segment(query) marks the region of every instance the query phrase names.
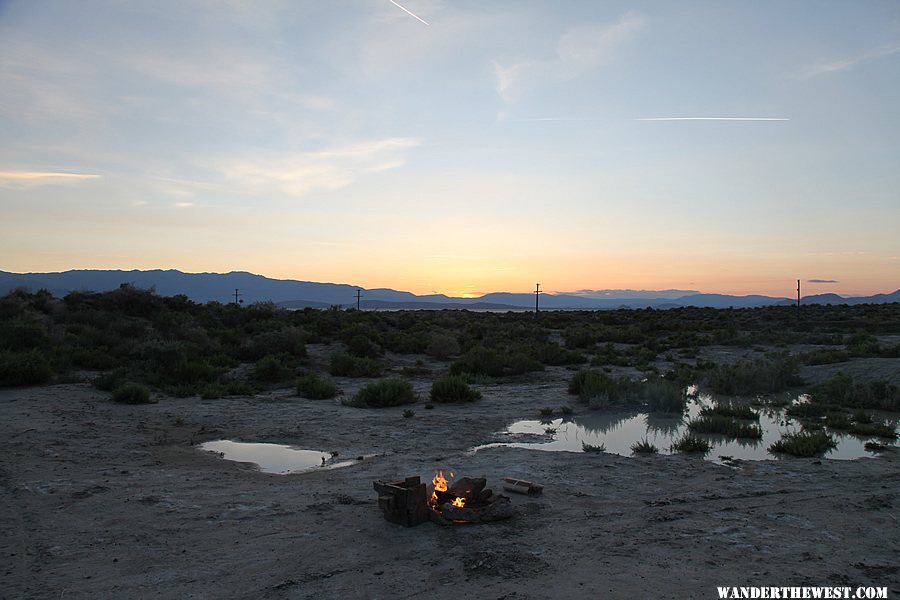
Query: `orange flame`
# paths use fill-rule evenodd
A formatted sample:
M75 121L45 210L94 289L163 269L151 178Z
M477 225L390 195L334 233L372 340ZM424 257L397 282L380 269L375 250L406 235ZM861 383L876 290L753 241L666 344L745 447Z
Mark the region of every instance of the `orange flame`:
M465 506L465 502L464 498L458 497L456 499L451 502L453 506L461 508Z
M448 487L448 481L443 475L443 471L438 471L435 475L432 482L436 492L443 492L447 491Z

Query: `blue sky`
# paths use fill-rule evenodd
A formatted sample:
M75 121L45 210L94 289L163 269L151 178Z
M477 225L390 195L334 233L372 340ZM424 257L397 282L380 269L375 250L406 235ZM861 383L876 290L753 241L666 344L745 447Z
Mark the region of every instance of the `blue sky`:
M177 268L190 271L248 270L271 276L470 295L493 290L526 291L538 280L549 290L644 288L789 295L797 278L837 281L808 284L812 292L872 293L900 286L900 2L495 2L411 0L399 3L429 23L423 25L387 0L126 2L85 0L78 2L0 2L0 254L4 270L37 271L73 268ZM778 118L782 121L643 121L671 117Z

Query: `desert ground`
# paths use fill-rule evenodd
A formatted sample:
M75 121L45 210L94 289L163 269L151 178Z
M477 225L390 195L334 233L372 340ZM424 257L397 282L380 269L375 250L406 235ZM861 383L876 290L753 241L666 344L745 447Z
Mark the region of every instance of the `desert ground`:
M793 458L722 465L687 455L624 457L603 453L544 452L504 447L468 452L473 446L498 441L498 432L516 418L534 417L539 407L566 405L568 370L552 368L502 383L479 385L484 399L467 405L412 406L416 417L402 418L402 408L366 409L343 406L339 400L302 400L290 389L277 389L254 396L208 400L162 397L152 405L119 405L85 382L0 390L0 542L3 598L483 598L530 599L600 597L714 598L719 585L887 586L891 597L900 593L900 525L898 519L900 472L896 450L853 461ZM517 477L545 485L540 496L510 495L517 512L513 519L489 524L441 526L429 522L409 529L383 520L372 481L418 475L429 481L436 468L488 479L488 485L499 490L501 477ZM251 464L227 461L195 447L200 442L219 439L283 443L331 452L355 462L349 467L287 475L262 474ZM346 396L362 385L360 380L336 378ZM870 367L900 373L899 363L874 359ZM425 398L431 379L413 377L415 389ZM395 369L405 358L394 356Z

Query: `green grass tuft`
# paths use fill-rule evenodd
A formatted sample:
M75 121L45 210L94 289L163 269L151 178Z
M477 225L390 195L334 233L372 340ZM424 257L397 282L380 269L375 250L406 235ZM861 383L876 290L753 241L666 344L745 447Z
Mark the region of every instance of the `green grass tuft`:
M430 397L431 401L439 403L446 403L469 402L476 401L482 397L480 392L470 388L464 377L456 375L451 375L434 381L431 388Z
M414 403L416 399L411 385L408 381L398 378L387 378L366 385L346 404L357 407L387 407Z
M711 448L711 444L706 440L696 435L689 433L685 433L680 439L675 441L671 446L670 450L685 453L707 453Z
M805 431L793 433L784 433L781 438L769 447L769 452L774 453L787 454L799 457L810 457L820 455L831 449L835 448L837 444L832 437L823 431L820 430L816 431Z

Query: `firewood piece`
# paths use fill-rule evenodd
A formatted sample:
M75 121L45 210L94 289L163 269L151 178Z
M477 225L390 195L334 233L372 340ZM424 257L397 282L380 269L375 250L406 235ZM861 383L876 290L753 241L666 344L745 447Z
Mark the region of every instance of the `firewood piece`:
M504 478L503 480L504 490L516 493L534 495L541 494L543 490L543 485L527 481L510 478Z
M477 498L486 485L486 478L475 478L463 477L454 482L449 488L446 495L454 498L459 497L467 500Z
M450 504L445 504L441 506L441 517L445 520L460 523L468 523L489 522L511 518L514 514L514 509L508 497L502 496L495 496L496 500L485 506L476 508L466 506L464 507L457 507Z

